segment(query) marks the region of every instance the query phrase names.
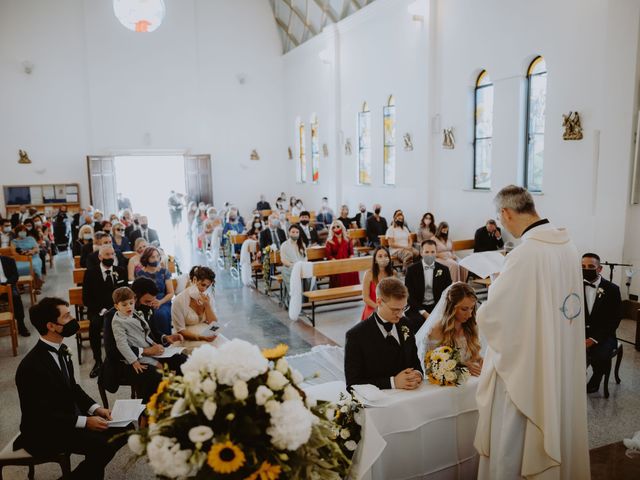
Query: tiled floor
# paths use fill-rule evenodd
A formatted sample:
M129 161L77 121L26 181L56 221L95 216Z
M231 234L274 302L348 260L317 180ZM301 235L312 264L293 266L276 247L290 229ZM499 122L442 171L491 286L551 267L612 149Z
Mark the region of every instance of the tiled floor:
M313 346L323 344L343 345L345 332L360 319L362 303L322 308L316 316L317 329L311 328L309 322L302 317L295 321L289 320L287 312L279 306L275 298L269 298L252 288L241 287L241 283L222 271L218 276L215 295L217 313L222 323L229 322L223 334L230 338L242 338L266 348L282 342L289 344L291 355L306 352ZM612 444L629 437L640 428L640 352L635 351L632 345L626 344L620 375L623 382L618 386L611 379L609 399L604 399L602 392L588 396L590 448ZM0 443L2 447L18 431L20 412L14 381L15 370L21 359L38 338L34 333L28 340L21 337L18 357L12 357L8 337L0 338L0 405L2 405L0 427ZM626 475L639 465L640 459L631 460L621 455L619 445L595 451L592 455L594 478L619 479L639 477ZM133 480L153 477L145 462L130 463L132 457L124 447L107 468L107 478ZM55 267L49 275L42 295L66 297L71 281L71 258L65 254L56 258ZM88 377L92 362L89 346L85 344L83 365L76 367L77 376L84 389L94 398L99 399L96 382ZM36 479L53 479L59 477L59 469L54 465L44 465L37 468ZM26 468L8 467L4 471L4 479L26 479ZM624 320L618 333L621 338L634 339L635 326ZM194 262L203 263L201 258L181 255L182 270ZM117 398L128 398L129 388L123 388L115 395L110 395L110 402ZM606 465L606 460L616 455L615 468ZM69 339L68 344L73 351L76 347L73 341ZM23 300L28 309L28 298L24 295Z

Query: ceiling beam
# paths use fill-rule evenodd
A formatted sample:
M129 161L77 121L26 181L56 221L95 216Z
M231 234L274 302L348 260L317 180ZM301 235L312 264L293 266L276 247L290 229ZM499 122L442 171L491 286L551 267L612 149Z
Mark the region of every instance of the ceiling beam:
M313 36L317 35L317 31L315 29L307 20L297 8L297 7L293 6L290 0L282 0L283 3L288 6L293 13L300 19L303 24L309 31Z
M293 44L296 48L299 44L298 40L289 32L289 28L288 27L280 18L276 17L275 18L276 22L280 29L286 34L289 39Z

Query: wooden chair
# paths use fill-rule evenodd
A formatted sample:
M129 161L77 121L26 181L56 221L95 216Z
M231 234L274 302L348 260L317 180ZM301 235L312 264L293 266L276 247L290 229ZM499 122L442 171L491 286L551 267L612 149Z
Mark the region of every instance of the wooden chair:
M167 267L169 272L172 274L176 273L177 269L176 268L176 261L174 256L169 256L168 259L168 263Z
M84 311L83 313L84 306L82 296L82 286L70 288L68 292L70 305L74 306L75 310L75 317L79 322L80 328L76 334L76 340L78 356L78 363L82 365L82 341L89 341L89 331L90 321L84 319Z
M272 214L272 210L260 210L260 214L263 219L268 217Z
M0 249L0 255L3 256L7 256L12 257L13 255L13 251L11 247L3 247L1 248Z
M74 269L73 272L73 283L78 286L82 285L87 268L81 268L79 269Z
M4 447L0 452L0 480L2 480L2 469L6 466L28 466L28 479L33 480L35 477L35 466L46 463L59 463L62 473L62 478L68 478L71 472L70 459L70 453L55 454L42 456L32 456L25 449L13 450L13 444L20 434L16 434Z
M104 408L109 408L109 404L106 389L102 383L98 378L98 386L99 392L102 402ZM131 399L137 399L137 393L133 384L129 382L119 383L119 386L131 386Z
M6 295L9 309L7 312L0 312L0 336L10 336L12 345L13 357L17 356L18 340L17 324L14 315L12 285L0 285L0 296ZM9 333L5 334L4 332L7 327Z
M324 260L326 255L326 250L324 246L318 246L316 247L310 247L306 249L307 256L307 260L311 262L317 261Z
M617 346L611 353L611 359L616 358L615 370L614 371L614 376L616 384L620 384L621 380L619 376L619 370L623 355L623 346L622 342L618 340L617 342ZM604 377L604 397L609 399L609 388L608 390L609 378L610 378L612 365L609 362L609 367Z
M77 268L81 268L81 264L80 261L81 257L79 256L74 256L74 268L79 269Z
M33 267L32 257L27 255L13 255L13 259L17 262L29 262L30 275L23 275L19 276L17 284L19 286L26 287L29 289L31 306L37 302L35 287L35 275Z
M122 252L122 254L125 258L129 259L135 255L137 253L134 251L126 251Z

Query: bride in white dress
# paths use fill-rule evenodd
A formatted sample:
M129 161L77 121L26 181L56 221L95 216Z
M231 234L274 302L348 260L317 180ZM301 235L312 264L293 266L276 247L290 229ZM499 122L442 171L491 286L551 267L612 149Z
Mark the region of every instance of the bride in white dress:
M442 345L446 345L458 348L461 356L461 360L467 367L472 375L479 376L482 368L481 344L476 321L477 297L473 289L467 283L457 282L447 288L431 314L417 333L416 338L419 357L423 362L426 352Z

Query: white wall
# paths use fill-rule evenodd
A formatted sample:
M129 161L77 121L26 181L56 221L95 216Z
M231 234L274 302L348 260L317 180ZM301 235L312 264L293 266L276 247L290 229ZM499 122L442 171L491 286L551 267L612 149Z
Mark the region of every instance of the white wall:
M113 15L112 2L85 0L1 0L0 5L0 124L0 156L3 163L2 184L76 182L81 183L81 198L85 204L89 201L85 155L132 151L187 151L193 153L210 153L213 159L214 199L218 205L229 199L245 211L255 206L257 195L246 195L246 191L263 192L272 198L286 186L280 174L287 156L283 143L282 47L268 2L261 0L165 0L167 15L160 28L151 34L137 34L124 29ZM34 162L31 166L17 165L18 148L26 149ZM20 70L23 59L36 65L32 75L26 75ZM257 162L248 160L254 147L262 158ZM241 73L246 81L242 86L237 78Z

